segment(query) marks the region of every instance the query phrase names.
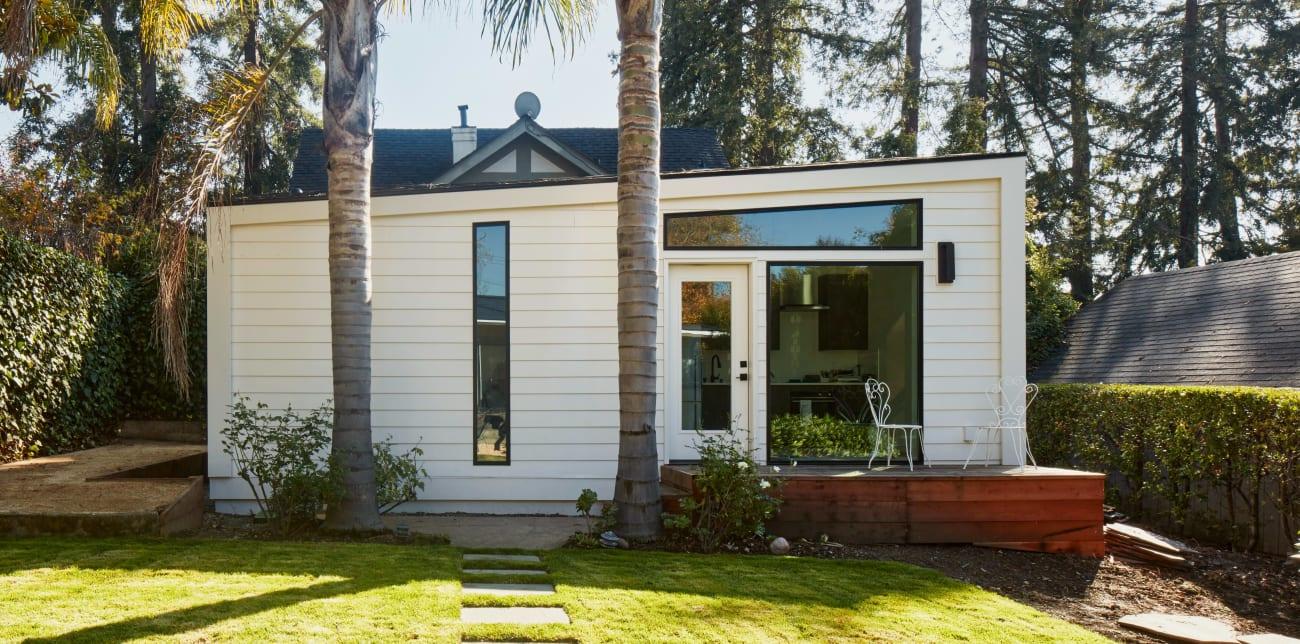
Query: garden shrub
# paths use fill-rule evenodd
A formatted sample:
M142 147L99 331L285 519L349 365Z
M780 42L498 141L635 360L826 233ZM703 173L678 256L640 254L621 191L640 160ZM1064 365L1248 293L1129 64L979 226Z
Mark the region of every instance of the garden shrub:
M126 418L152 420L203 420L206 408L206 248L201 240L191 240L185 300L188 304L187 350L191 379L189 390L182 393L164 369L162 352L155 333L154 307L158 292L157 270L159 258L157 232L150 231L136 234L123 243L105 263L108 269L127 278L124 312L127 331L125 337L127 355L132 358L124 364L121 414Z
M1262 532L1261 511L1270 508L1279 516L1286 535L1294 534L1300 520L1300 390L1239 387L1111 385L1043 385L1029 415L1030 438L1039 463L1108 472L1108 499L1130 515L1145 518L1192 536L1215 539L1241 549L1256 549ZM1209 513L1205 501L1212 492L1226 508L1226 514Z
M387 513L404 503L417 500L419 491L424 489L428 472L419 464L418 459L425 452L417 446L403 454L394 454L392 442L384 441L373 445L375 468L376 494L380 513Z
M121 417L122 369L128 357L125 345L124 296L128 287L124 279L70 255L32 244L0 231L0 462L91 446L112 436Z
M695 446L700 458L698 470L693 479L695 495L681 500L681 514L664 513L664 524L669 536L686 547L704 552L713 552L722 547L738 545L749 539L767 537L765 523L774 516L781 502L775 497L780 483L760 476L755 463L734 430L702 437Z
M333 413L331 402L327 402L303 415L289 406L283 411L272 410L264 403L259 402L250 407L249 397L239 396L233 404L222 432L223 451L232 457L236 475L248 484L263 518L281 535L291 535L316 526L318 515L326 510L329 503L338 499L343 490L342 470L330 453ZM386 513L405 503L416 499L429 474L417 460L424 452L417 446L402 454L394 454L392 442L374 443L376 496L378 511Z
M264 518L280 535L292 534L315 526L318 514L324 511L329 502L338 498L342 491L341 472L329 452L333 411L328 402L302 416L290 407L281 412L272 410L263 402L250 407L248 398L241 395L232 406L223 434L223 451L232 457L236 474L248 484Z

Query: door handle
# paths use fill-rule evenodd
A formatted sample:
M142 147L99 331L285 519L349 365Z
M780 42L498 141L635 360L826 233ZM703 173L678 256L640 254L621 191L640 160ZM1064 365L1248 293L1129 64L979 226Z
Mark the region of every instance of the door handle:
M748 379L748 374L746 373L741 373L736 377L741 381L747 381Z

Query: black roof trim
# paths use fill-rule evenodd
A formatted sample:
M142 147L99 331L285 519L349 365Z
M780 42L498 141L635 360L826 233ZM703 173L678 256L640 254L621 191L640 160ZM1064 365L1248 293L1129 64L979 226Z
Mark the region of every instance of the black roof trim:
M890 158L827 162L780 166L760 166L741 168L719 168L665 172L660 175L663 180L704 177L730 176L889 166L1003 159L1028 156L1023 152L1003 152L997 153L963 154L939 156ZM400 196L486 190L616 182L616 175L550 179L536 179L487 183L429 185L373 190L371 197ZM307 195L280 194L237 198L210 207L302 202L327 200L326 193Z

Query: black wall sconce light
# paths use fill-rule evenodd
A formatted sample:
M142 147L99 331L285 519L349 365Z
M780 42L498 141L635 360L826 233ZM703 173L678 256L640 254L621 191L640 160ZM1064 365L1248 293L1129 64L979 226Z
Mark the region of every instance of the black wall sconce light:
M938 282L942 284L949 284L955 282L955 248L953 242L938 242Z

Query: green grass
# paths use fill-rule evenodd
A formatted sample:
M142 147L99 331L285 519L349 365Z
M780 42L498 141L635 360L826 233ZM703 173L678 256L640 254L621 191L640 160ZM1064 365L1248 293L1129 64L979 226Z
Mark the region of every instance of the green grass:
M557 587L556 596L528 598L464 598L467 605L560 605L573 617L572 625L536 627L458 626L460 550L442 546L183 540L0 539L0 642L30 638L36 641L383 641L415 639L451 642L467 637L636 642L701 641L727 642L904 640L909 641L1102 641L1091 633L1014 602L928 570L895 563L811 560L794 558L685 555L653 552L561 550L542 555Z

